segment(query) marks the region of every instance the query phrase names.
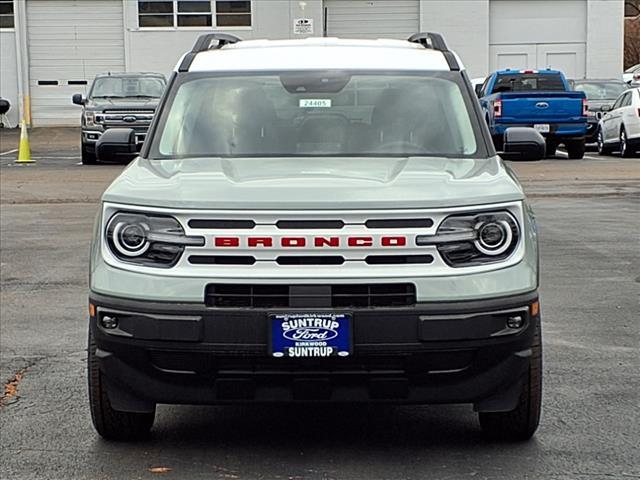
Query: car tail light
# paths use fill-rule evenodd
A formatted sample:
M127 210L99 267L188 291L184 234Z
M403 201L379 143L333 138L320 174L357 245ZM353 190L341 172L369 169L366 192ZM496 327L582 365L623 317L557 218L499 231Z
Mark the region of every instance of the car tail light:
M494 114L495 117L501 117L502 115L502 101L499 99L498 99L493 102Z
M640 108L638 108L637 111L638 116L640 117Z
M521 70L520 73L525 74L537 74L538 72L538 70L527 69L525 70Z
M583 99L582 102L582 116L587 116L589 111L587 99Z

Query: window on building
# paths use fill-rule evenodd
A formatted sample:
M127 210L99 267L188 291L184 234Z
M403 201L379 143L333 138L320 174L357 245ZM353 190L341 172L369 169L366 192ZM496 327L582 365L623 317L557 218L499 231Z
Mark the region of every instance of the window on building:
M174 28L187 27L242 27L251 26L251 0L138 0L138 10L139 26L143 28L166 27Z
M10 29L14 28L14 9L13 0L0 0L0 29Z
M244 26L251 26L251 2L246 0L216 0L216 25L221 27Z
M177 13L176 18L178 27L195 27L212 26L211 4L209 0L176 0Z
M626 0L625 3L625 17L630 18L637 17L640 13L640 0Z

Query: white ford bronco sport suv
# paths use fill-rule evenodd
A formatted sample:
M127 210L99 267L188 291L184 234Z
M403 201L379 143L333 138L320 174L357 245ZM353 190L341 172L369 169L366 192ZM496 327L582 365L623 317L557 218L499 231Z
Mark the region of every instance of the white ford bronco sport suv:
M502 159L542 159L545 140L531 128L512 128L505 133L504 152L497 156L476 98L460 61L437 33L417 33L407 41L319 39L244 42L233 36L216 33L202 36L178 64L161 101L140 156L105 190L95 228L90 267L89 391L93 424L105 439L130 439L145 436L153 426L156 404L209 404L295 402L469 403L479 412L480 426L491 437L528 439L538 427L541 399L541 348L537 230L519 182ZM135 152L135 131L110 128L97 142L98 157Z

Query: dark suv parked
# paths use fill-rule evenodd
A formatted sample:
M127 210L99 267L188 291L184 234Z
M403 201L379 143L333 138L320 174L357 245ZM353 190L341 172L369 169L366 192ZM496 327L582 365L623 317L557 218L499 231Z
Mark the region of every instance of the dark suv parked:
M86 98L81 94L73 94L72 103L83 106L81 121L82 130L81 139L82 164L95 164L97 159L95 149L95 144L106 129L117 127L123 127L132 128L135 132L138 152L141 147L161 96L166 86L166 79L161 73L109 73L96 76Z

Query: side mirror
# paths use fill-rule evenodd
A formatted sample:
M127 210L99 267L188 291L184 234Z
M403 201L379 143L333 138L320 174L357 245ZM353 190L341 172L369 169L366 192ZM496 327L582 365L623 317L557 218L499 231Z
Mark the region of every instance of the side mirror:
M543 159L545 155L546 145L545 139L539 132L532 128L526 127L511 127L506 130L504 136L504 151L498 153L504 160L538 160Z
M474 88L475 92L479 99L481 96L482 87L483 85L481 84L476 84Z
M85 99L84 99L82 94L77 93L72 96L72 103L78 105L83 106L85 103Z
M604 112L610 112L612 110L612 106L610 105L605 105L601 106L601 111Z
M108 161L129 160L137 154L136 145L135 130L128 128L114 128L105 131L96 143L96 149L97 159L103 161Z

